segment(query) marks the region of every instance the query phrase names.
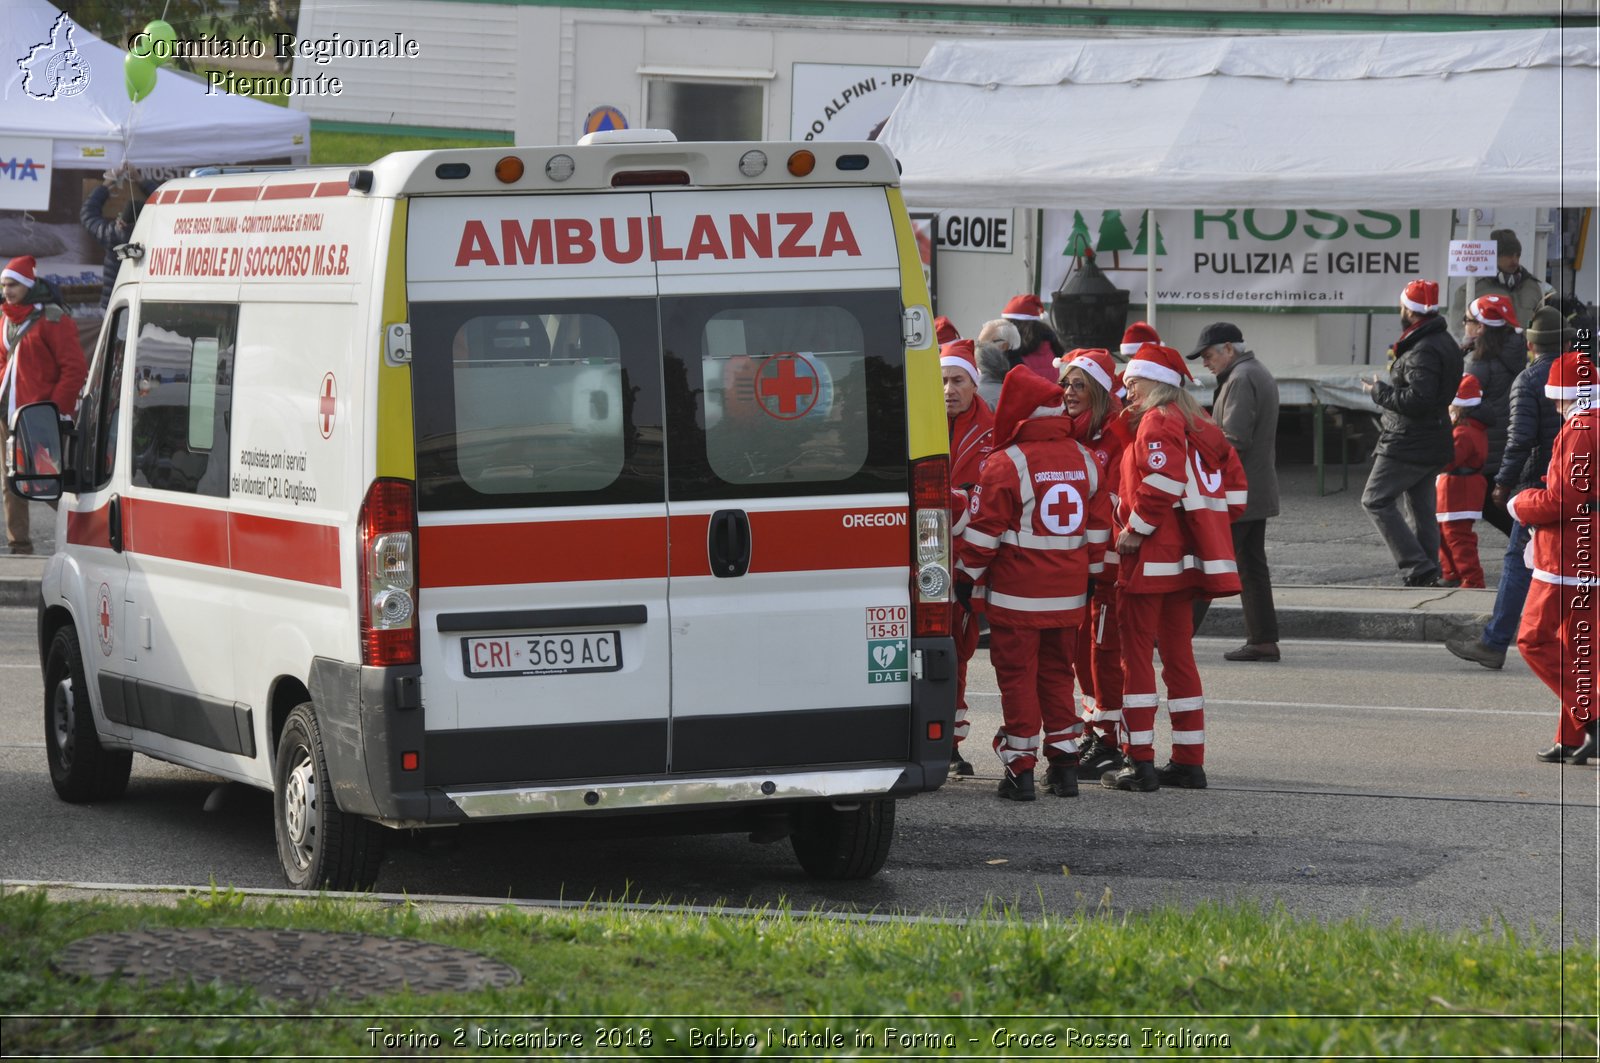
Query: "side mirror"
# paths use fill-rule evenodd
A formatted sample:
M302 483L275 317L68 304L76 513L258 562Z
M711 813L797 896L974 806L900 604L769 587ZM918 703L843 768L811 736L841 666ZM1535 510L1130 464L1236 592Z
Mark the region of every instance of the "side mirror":
M27 500L48 502L58 500L62 492L63 444L59 414L52 403L34 403L17 410L9 448L5 457L12 493Z

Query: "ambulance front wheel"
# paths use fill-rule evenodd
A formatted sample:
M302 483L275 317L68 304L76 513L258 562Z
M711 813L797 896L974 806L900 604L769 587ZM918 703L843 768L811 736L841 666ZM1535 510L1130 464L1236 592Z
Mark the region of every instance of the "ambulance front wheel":
M46 659L44 719L47 755L52 783L60 798L74 804L119 798L127 787L131 769L132 751L106 749L101 743L95 726L82 659L74 631L68 626L56 631Z
M892 842L895 818L895 800L863 801L851 808L841 809L825 803L805 806L795 812L791 842L801 866L813 877L830 880L866 879L879 871L885 862Z
M281 867L290 885L299 889L366 890L375 882L383 854L382 828L362 817L340 811L334 799L314 707L308 701L291 710L278 743L275 768L274 805L275 832Z

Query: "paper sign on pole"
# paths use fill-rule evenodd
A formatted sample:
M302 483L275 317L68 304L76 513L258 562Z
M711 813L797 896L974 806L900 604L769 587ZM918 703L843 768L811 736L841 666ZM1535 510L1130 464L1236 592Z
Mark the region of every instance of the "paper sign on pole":
M0 210L45 210L49 208L52 165L53 141L49 138L15 137L0 137Z
M1496 269L1498 250L1496 241L1451 240L1449 244L1448 261L1448 276L1475 276L1493 274Z

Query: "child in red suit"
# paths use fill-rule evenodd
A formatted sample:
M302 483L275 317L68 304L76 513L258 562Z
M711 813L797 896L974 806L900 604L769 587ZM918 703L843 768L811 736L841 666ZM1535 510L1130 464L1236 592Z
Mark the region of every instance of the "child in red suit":
M1481 588L1485 586L1474 523L1482 517L1486 486L1482 471L1488 452L1487 425L1466 413L1482 402L1481 384L1469 374L1463 376L1450 410L1453 425L1454 454L1451 463L1436 478L1436 514L1440 529L1439 559L1442 585Z

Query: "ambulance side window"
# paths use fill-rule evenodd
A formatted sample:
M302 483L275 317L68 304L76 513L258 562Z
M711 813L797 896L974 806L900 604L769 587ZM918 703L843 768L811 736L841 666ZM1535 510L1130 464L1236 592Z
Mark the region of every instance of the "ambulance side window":
M108 483L114 470L129 312L126 305L114 310L110 325L103 331L107 338L100 358L95 364L91 386L83 404L82 437L85 443L82 465L83 473L80 490L97 490Z
M131 468L133 485L223 498L228 495L229 427L231 420L231 385L236 347L238 308L234 305L144 303L135 349Z

